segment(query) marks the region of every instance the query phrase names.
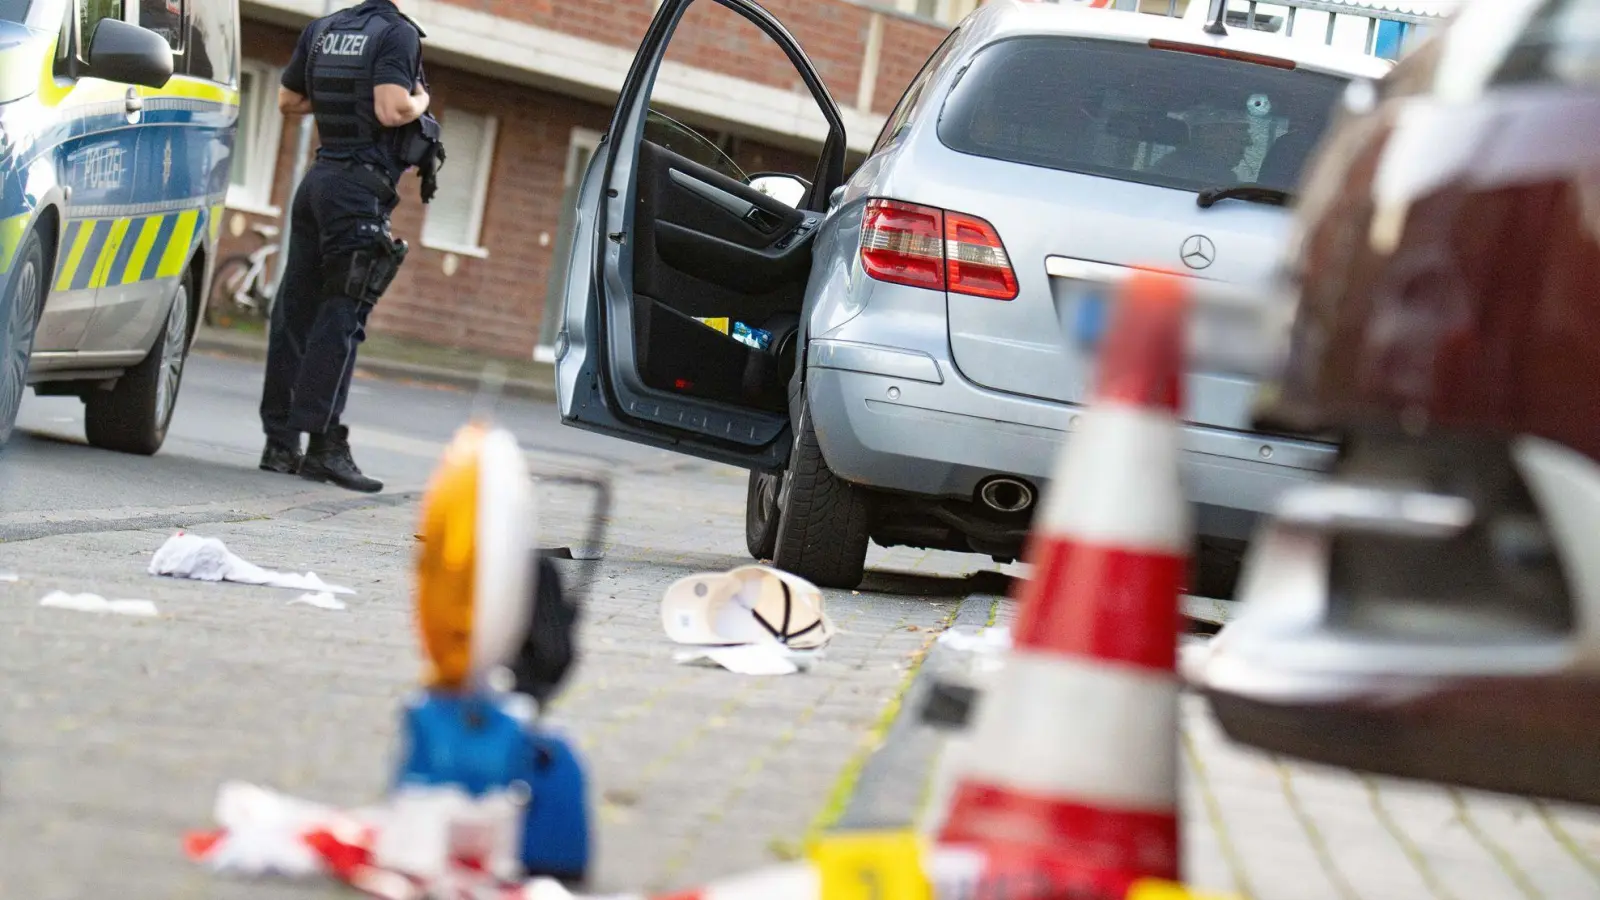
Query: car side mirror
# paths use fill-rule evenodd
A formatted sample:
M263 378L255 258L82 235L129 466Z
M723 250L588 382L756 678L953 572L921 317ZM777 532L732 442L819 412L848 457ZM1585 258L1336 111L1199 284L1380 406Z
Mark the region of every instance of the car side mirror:
M87 55L87 74L100 79L155 88L164 87L171 77L174 69L171 49L167 41L155 32L115 19L101 19L95 27Z
M750 177L749 186L791 208L798 208L809 192L811 186L804 179L791 175L779 173L762 173Z

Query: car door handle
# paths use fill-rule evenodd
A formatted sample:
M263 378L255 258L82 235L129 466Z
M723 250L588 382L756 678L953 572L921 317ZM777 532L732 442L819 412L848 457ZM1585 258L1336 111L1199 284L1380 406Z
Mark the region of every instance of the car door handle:
M138 94L135 88L130 87L126 93L125 102L125 110L129 115L142 111L143 106L142 99Z

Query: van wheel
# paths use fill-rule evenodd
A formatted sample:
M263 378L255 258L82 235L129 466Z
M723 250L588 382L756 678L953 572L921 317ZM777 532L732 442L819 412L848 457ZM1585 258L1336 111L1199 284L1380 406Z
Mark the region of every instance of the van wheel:
M0 446L7 442L14 428L26 387L26 378L44 293L44 255L42 241L37 231L30 231L18 253L17 262L0 309Z
M864 577L864 563L869 541L870 503L866 491L838 478L826 467L806 405L802 407L800 421L779 501L780 513L773 560L775 566L813 582L820 587L856 588Z
M113 389L93 391L86 398L86 430L89 444L103 449L142 455L154 455L163 444L176 404L189 343L191 276L185 276L178 283L163 331L145 359L118 379Z

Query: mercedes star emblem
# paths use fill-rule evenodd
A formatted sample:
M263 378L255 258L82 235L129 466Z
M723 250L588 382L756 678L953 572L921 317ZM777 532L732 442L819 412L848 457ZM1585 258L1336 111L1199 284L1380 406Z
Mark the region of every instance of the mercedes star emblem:
M1212 240L1200 233L1186 238L1181 246L1180 257L1184 264L1192 269L1205 269L1213 263L1216 257L1216 249Z

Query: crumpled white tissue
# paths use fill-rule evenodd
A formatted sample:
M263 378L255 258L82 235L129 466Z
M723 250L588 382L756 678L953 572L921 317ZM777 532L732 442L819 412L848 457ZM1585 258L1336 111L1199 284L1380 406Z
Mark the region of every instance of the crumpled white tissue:
M149 574L217 582L221 581L325 593L354 594L352 589L325 583L314 573L307 571L304 575L267 570L246 561L229 551L221 540L180 532L171 537L156 551L148 569Z
M154 616L159 613L153 602L146 600L109 600L98 595L88 593L78 594L70 594L60 591L53 591L40 601L41 606L88 612L107 612L116 614L140 616Z

